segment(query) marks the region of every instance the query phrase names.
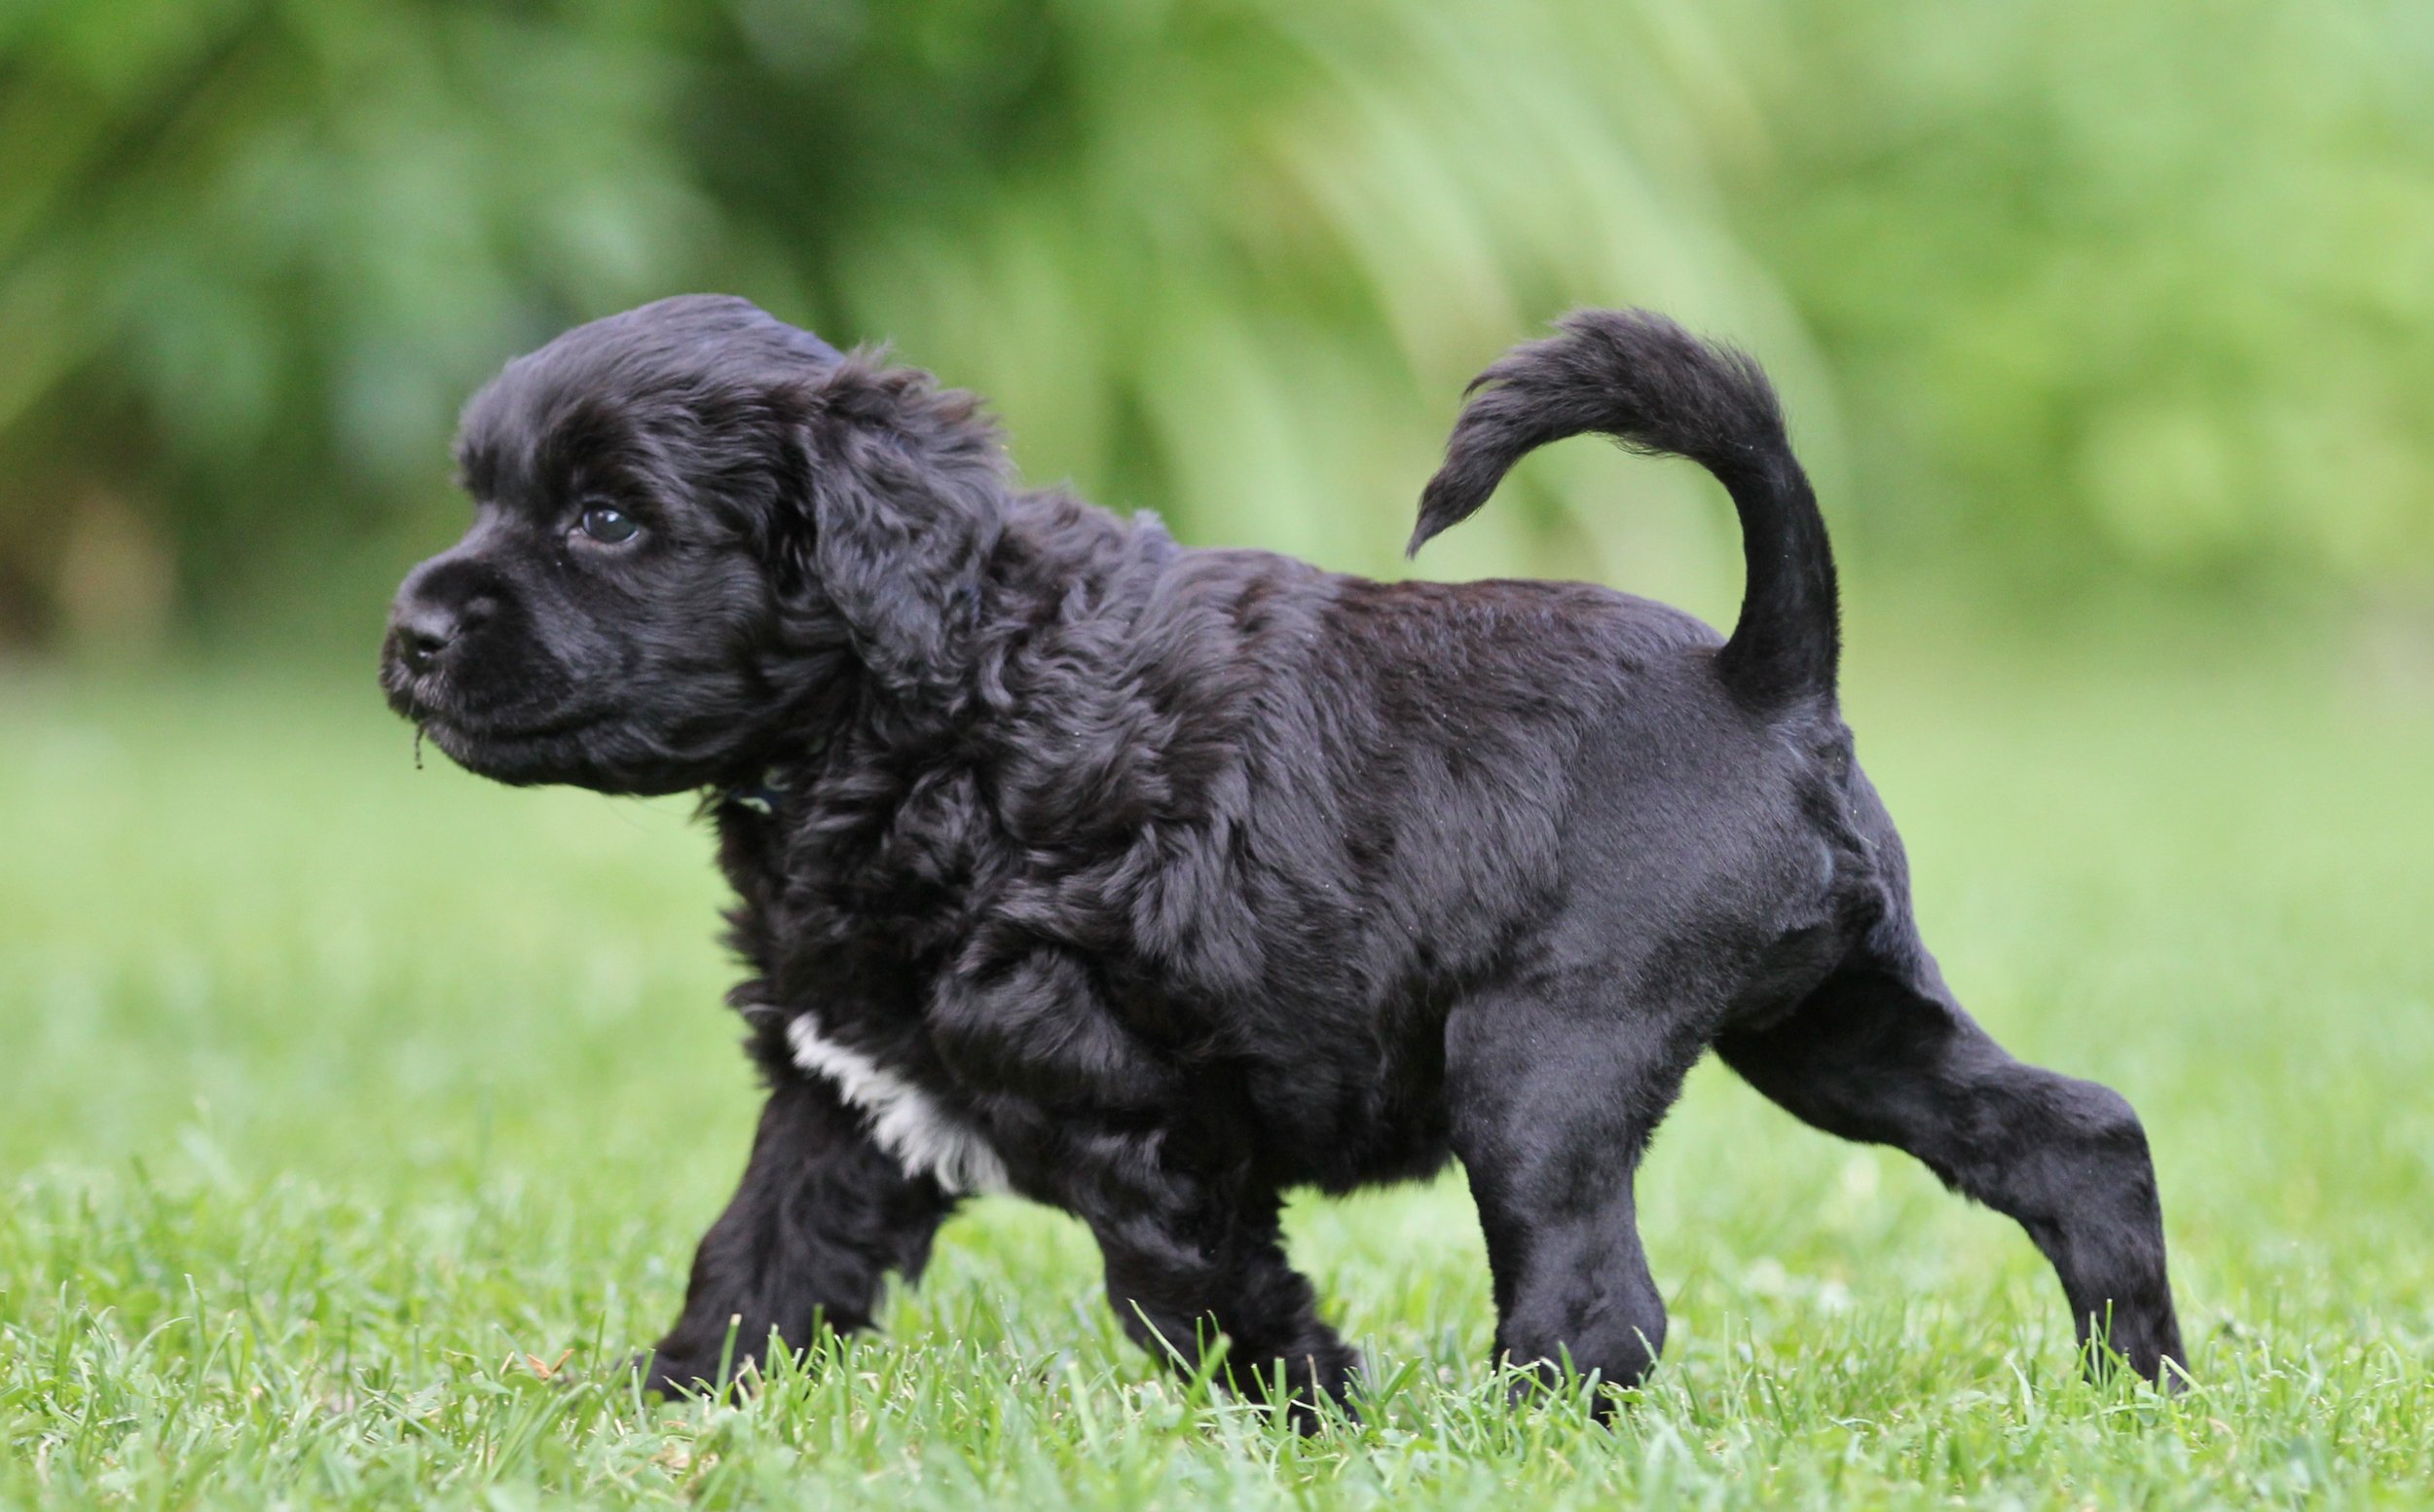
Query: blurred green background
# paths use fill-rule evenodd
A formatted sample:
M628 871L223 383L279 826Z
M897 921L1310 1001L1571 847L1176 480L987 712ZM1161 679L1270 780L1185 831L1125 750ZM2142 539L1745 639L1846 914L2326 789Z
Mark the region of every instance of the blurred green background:
M0 645L91 654L313 637L366 655L396 570L453 533L444 445L457 405L506 357L576 321L680 289L738 291L842 343L874 340L995 400L1028 476L1166 514L1188 540L1258 543L1387 572L1463 382L1498 350L1575 304L1646 303L1755 349L1780 375L1847 557L1872 590L1931 584L2012 626L2150 601L2350 616L2422 644L2434 570L2434 11L2413 0L1947 5L1936 0L603 0L469 6L418 0L9 0L0 18ZM1557 452L1426 563L1438 574L1552 571L1641 586L1728 617L1739 582L1729 519L1683 475L1632 475L1585 447Z
M2396 1505L2434 1479L2434 7L2417 0L0 0L0 1505L532 1505L545 1495L682 1505L1465 1506ZM525 1357L601 1376L673 1314L691 1243L724 1199L754 1117L715 932L710 839L682 804L503 790L410 753L369 676L390 586L461 528L445 448L456 407L507 357L584 318L689 288L739 291L842 344L873 340L995 401L1027 476L1166 516L1189 542L1256 544L1389 573L1466 380L1572 305L1644 303L1755 350L1782 384L1847 567L1849 717L1912 848L1924 928L1963 999L2021 1054L2120 1087L2152 1129L2197 1388L2168 1404L2078 1390L2050 1272L2010 1224L1954 1201L1909 1161L1810 1135L1707 1067L1653 1153L1639 1197L1675 1330L1657 1385L1617 1433L1504 1411L1476 1227L1460 1181L1294 1209L1294 1246L1335 1317L1405 1389L1356 1436L1300 1448L1168 1402L1104 1310L1086 1233L999 1199L954 1221L932 1277L824 1397L645 1419L611 1392L541 1392ZM1593 576L1730 620L1741 577L1730 511L1697 473L1571 441L1535 459L1418 570Z

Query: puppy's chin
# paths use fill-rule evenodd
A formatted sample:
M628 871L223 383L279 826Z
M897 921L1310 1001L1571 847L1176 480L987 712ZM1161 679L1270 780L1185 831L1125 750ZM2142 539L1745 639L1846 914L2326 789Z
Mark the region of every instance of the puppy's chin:
M657 796L702 788L712 779L698 764L676 759L638 732L622 729L605 720L575 727L529 733L468 728L434 715L416 720L424 736L453 761L474 774L510 786L572 786L613 795Z
M462 692L453 682L436 675L411 673L391 657L382 667L381 683L391 709L460 766L480 776L514 786L554 785L600 787L589 738L602 720L580 710L551 707L519 709L512 713L465 709Z
M457 764L477 775L511 786L556 785L596 786L584 780L590 771L573 738L569 734L519 735L470 731L434 716L417 721L423 734Z

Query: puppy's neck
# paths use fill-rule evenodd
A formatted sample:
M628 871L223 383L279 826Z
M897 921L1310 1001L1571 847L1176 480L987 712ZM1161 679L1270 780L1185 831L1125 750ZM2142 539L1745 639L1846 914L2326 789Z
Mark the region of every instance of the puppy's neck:
M770 766L752 782L723 790L716 794L715 801L720 806L736 806L766 817L772 816L788 789L788 774L783 767Z

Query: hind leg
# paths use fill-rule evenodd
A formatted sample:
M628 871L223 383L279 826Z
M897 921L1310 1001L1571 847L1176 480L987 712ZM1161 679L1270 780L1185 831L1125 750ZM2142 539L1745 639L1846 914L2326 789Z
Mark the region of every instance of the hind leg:
M1700 1046L1662 1016L1603 1010L1611 989L1574 982L1571 989L1531 996L1500 995L1463 1005L1449 1021L1447 1076L1455 1148L1465 1166L1487 1241L1498 1316L1496 1356L1554 1380L1563 1362L1611 1383L1636 1384L1653 1364L1666 1333L1666 1313L1638 1236L1633 1186L1638 1162Z
M2083 1344L2098 1333L2144 1377L2159 1379L2165 1361L2186 1368L2167 1273L2157 1185L2142 1126L2127 1101L2106 1088L2014 1060L1955 1003L1923 949L1909 945L1839 970L1787 1016L1758 1030L1727 1033L1715 1045L1721 1057L1755 1088L1805 1122L1841 1137L1900 1147L1924 1162L1949 1186L2018 1221L2058 1272Z

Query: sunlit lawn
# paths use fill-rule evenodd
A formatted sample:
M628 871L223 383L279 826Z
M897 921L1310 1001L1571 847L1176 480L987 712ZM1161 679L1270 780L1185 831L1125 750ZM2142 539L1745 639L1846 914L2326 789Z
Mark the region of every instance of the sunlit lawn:
M2198 1386L2176 1399L2081 1383L2051 1274L2010 1224L1952 1199L1907 1162L1809 1134L1709 1067L1660 1139L1642 1183L1643 1225L1675 1322L1665 1366L1613 1432L1566 1405L1514 1415L1483 1362L1492 1324L1482 1251L1458 1182L1299 1208L1296 1250L1372 1363L1366 1420L1306 1443L1164 1380L1105 1316L1088 1239L1067 1220L992 1199L951 1224L927 1282L888 1308L888 1330L739 1406L650 1409L591 1377L648 1340L673 1311L693 1238L727 1194L754 1112L712 937L718 893L688 807L488 788L430 756L423 771L367 680L235 669L100 679L0 674L0 1503L520 1504L560 1499L848 1506L1457 1506L2416 1503L2434 1478L2434 718L2425 690L2188 637L2148 658L2134 639L2040 653L1934 648L1891 629L1857 636L1851 712L1865 758L1909 835L1929 936L1965 999L2019 1052L2121 1088L2148 1118Z

